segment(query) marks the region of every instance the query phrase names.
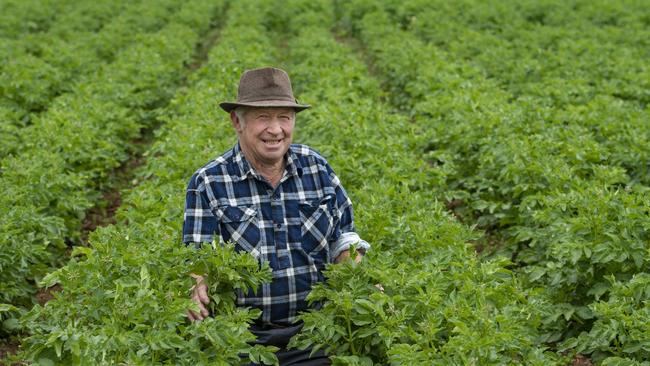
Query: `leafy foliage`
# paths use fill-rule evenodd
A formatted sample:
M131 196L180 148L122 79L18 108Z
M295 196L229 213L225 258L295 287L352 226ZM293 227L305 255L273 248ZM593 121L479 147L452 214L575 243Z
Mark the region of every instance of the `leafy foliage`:
M38 0L31 1L7 0L2 3L0 22L0 37L5 38L18 38L26 34L46 31L52 24L57 22L57 15L69 10L74 7L75 1L66 1L48 0L44 1Z
M114 63L105 66L92 77L77 85L74 92L57 98L47 113L39 116L39 121L21 131L24 142L19 153L2 159L0 167L0 186L4 193L0 200L0 282L1 286L0 301L19 306L30 306L35 283L52 267L62 264L67 243L79 243L81 223L86 211L93 206L110 171L127 159L131 140L137 137L142 129L155 123L156 110L168 101L184 77L185 65L191 58L200 33L206 31L220 4L203 0L196 0L185 4L177 14L175 20L154 35L138 34L136 43L121 53Z
M589 332L583 332L578 336L565 342L563 348L569 348L577 347L579 351L593 354L595 358L603 361L602 365L647 365L650 357L650 339L647 320L650 316L650 278L646 272L635 276L627 281L618 281L610 276L609 280L611 287L609 298L595 303L590 306L597 319Z
M256 260L248 254L235 252L233 247L207 246L200 250L179 246L177 241L166 240L155 233L155 227L118 228L113 227L96 232L92 240L93 249L79 247L76 254L85 256L84 260L74 260L44 279L45 286L59 284L65 289L44 307L38 305L22 318L23 325L32 332L22 346L28 349L26 356L38 363L53 361L62 364L164 363L172 360L177 364L190 364L216 362L232 364L239 362L239 352L245 352L250 346L245 342L255 340L248 330L247 323L258 317L260 313L235 307L234 296L223 289L258 287L263 280L269 280L270 272L262 272ZM192 281L189 270L203 268L210 282L214 316L198 324L186 324L186 311L197 306L191 302L188 294ZM150 239L156 239L158 244L152 245Z
M4 131L8 128L38 124L38 114L45 110L62 94L73 93L81 85L99 82L96 73L134 42L138 41L146 34L151 34L161 29L180 8L181 2L174 0L167 1L119 2L112 1L96 2L82 2L66 13L46 32L27 36L5 43L7 57L0 68L0 103L7 112L3 115L0 139L7 135L17 140L0 148L0 157L18 152L21 142L31 139L30 129L17 129Z
M447 172L439 194L462 220L476 223L491 234L479 242L489 245L492 237L497 240L496 254L514 259L529 287L540 286L554 305L542 320L546 341L568 340L582 331L588 332L598 319L591 305L609 296L608 276L623 280L644 270L647 259L647 142L649 135L645 92L630 80L641 78L647 73L639 43L615 40L643 24L647 13L622 7L613 9L613 21L602 27L608 5L553 2L525 2L517 4L466 1L455 4L415 1L377 3L358 1L341 3L340 24L362 41L376 70L380 71L393 105L414 117L416 123L422 127L421 152L427 155L431 163ZM608 62L620 57L626 58L614 66ZM617 355L615 341L609 351ZM619 65L632 62L634 66L623 68Z

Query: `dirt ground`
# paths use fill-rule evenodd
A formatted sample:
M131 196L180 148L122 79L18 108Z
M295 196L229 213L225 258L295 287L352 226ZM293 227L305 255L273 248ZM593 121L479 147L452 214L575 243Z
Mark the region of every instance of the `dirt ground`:
M589 358L585 356L581 355L577 355L573 361L572 366L593 366L593 364Z

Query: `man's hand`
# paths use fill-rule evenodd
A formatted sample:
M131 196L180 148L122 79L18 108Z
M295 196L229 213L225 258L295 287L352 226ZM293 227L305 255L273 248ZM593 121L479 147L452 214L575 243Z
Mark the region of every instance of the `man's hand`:
M350 258L350 251L348 250L343 250L335 260L335 263L339 263L349 258ZM360 263L362 259L363 255L361 252L357 251L357 255L354 259L355 263Z
M349 258L350 254L349 250L346 250L341 252L339 256L335 259L335 263L339 263ZM357 255L354 260L357 264L360 263L364 254L360 251L357 251ZM380 284L375 284L375 286L379 291L383 293L384 289L382 285Z
M194 274L190 276L196 280L196 284L192 288L192 294L191 299L196 302L198 306L200 311L198 313L188 309L187 317L192 321L197 321L205 319L209 314L209 312L206 307L209 303L208 291L208 287L205 278L202 276Z

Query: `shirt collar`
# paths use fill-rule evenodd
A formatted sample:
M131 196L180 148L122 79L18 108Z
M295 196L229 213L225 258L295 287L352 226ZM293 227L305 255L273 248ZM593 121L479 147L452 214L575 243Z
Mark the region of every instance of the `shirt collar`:
M252 166L246 159L241 150L239 142L233 147L233 161L237 164L239 172L238 176L240 180L244 180L248 177L251 176L261 180L261 176L255 170ZM293 175L302 176L302 165L294 150L293 144L291 146L285 155L286 163L286 170L290 176Z
M289 175L293 175L302 176L302 165L299 159L294 150L293 144L291 145L286 155L287 164L286 168Z

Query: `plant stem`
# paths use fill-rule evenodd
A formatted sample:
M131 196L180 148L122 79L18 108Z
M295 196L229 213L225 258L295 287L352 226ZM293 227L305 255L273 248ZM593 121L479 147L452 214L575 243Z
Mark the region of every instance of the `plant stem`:
M357 351L356 351L354 346L352 330L350 318L350 311L346 312L346 319L348 335L348 343L349 341L351 351L353 355L357 355Z

